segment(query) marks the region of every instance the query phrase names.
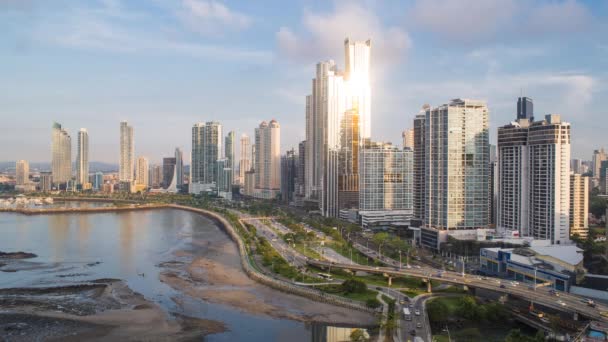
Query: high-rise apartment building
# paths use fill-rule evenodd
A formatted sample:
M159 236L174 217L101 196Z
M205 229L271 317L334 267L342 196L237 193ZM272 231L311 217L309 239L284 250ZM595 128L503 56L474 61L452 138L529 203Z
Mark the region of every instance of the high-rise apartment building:
M274 119L268 123L264 120L255 131L255 138L256 152L254 171L255 169L255 185L254 196L264 198L275 198L280 190L281 175L280 132L280 124Z
M152 165L150 168L150 173L149 180L151 189L152 188L159 188L162 186L163 180L163 166L161 165Z
M15 177L16 183L17 186L24 185L29 183L29 163L25 160L20 160L16 162L16 173Z
M345 116L357 117L357 147L361 146L363 139L369 138L371 133L371 91L369 78L371 42L352 41L347 38L344 43L345 55L345 68L344 72L339 71L335 63L331 60L317 64L315 77L312 84L312 94L306 97L306 161L305 189L306 197L310 200L317 200L322 214L326 216L337 216L342 205L350 206L353 202L347 198L354 199L358 196L348 196L350 190L345 190L342 201L339 196L340 182L340 172L346 168L338 162L340 152L353 146L342 146L341 132L345 121L350 121Z
M569 216L570 222L570 236L577 235L584 239L587 238L588 233L589 193L589 177L585 177L580 174L571 173L570 178L570 212Z
M425 208L425 226L434 230L475 229L488 228L489 186L489 111L484 101L464 99L454 99L450 103L426 110L425 127L425 169L426 175Z
M416 222L416 226L422 225L425 215L425 208L426 174L425 170L426 160L425 133L426 112L430 107L426 105L415 118L413 124L414 128L414 154L413 169L414 178L413 213L413 218Z
M136 161L135 174L135 184L139 187L144 189L148 187L149 183L149 163L147 158L143 156L139 156Z
M599 182L598 182L601 194L608 195L608 160L605 160L601 162L599 175Z
M39 187L41 192L48 192L52 190L52 183L53 185L52 177L52 173L50 172L41 172L40 175L40 183Z
M286 154L281 157L281 198L284 203L289 204L294 201L297 179L297 174L298 156L293 149L286 151Z
M602 148L598 150L594 150L592 162L593 172L593 178L597 178L596 179L600 178L600 173L601 163L604 161L608 160L608 156L604 149L605 148Z
M232 199L232 179L233 171L230 165L230 160L227 158L222 158L216 161L217 172L216 170L218 179L217 182L217 196L227 199Z
M184 184L184 170L183 153L182 151L178 146L175 150L175 157L176 163L175 161L176 184L177 188L181 190L181 189Z
M517 107L517 119L527 119L531 122L535 121L534 120L533 106L533 102L531 98L525 97L520 97L518 98Z
M93 188L95 191L99 191L102 190L103 182L104 184L103 177L103 173L101 172L96 172L93 177Z
M236 147L235 142L235 138L236 134L234 131L230 131L225 138L225 158L227 159L227 163L228 167L232 170L233 174L235 171L235 160L236 154L235 149ZM230 177L231 181L234 181L234 174Z
M571 159L570 171L576 174L583 174L583 161L580 159Z
M134 165L135 159L134 140L133 127L128 125L127 121L122 121L120 124L120 150L119 173L119 182L132 182L134 178Z
M65 188L67 182L71 179L72 175L71 146L71 138L67 131L62 128L61 124L54 122L52 130L52 181L60 187L58 188Z
M216 187L217 181L217 170L216 161L223 158L223 143L222 126L219 122L211 121L212 122L200 123L195 124L192 129L192 149L190 175L189 192L197 194L202 191L206 191Z
M498 174L499 178L497 227L501 230L518 231L521 236L549 241L553 244L561 244L569 242L570 188L570 123L562 122L560 115L547 115L544 120L530 123L528 119L521 119L498 129Z
M294 202L296 206L302 206L305 196L305 186L306 154L306 141L301 141L298 146L298 155L296 167L296 179L294 193Z
M414 151L415 139L415 133L413 128L410 129L405 129L402 133L403 148L409 148Z
M76 172L76 181L83 189L90 189L89 182L89 139L87 130L85 128L81 128L78 133L77 144Z
M175 177L174 173L176 168L176 158L172 157L165 157L167 158L163 158L163 178L162 185L164 188L168 188L171 183L173 182L173 178Z
M245 180L245 173L251 169L252 163L251 164L252 152L251 141L250 137L243 133L240 139L240 149L239 172L239 184L244 186Z

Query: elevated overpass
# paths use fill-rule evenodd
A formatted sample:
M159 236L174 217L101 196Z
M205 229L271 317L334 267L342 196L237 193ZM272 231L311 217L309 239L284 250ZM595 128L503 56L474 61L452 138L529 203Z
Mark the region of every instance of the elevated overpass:
M433 280L444 283L488 290L509 295L527 300L546 307L571 314L575 317L581 316L598 321L608 323L608 307L601 304L591 307L586 304L583 297L565 293L559 293L559 297L552 295L548 289L529 287L525 284L513 285L512 281L490 277L483 277L429 268L419 269L400 269L396 267L377 267L352 264L344 264L308 259L307 264L320 268L327 269L334 268L353 271L359 271L385 275L389 277L413 277L422 279Z

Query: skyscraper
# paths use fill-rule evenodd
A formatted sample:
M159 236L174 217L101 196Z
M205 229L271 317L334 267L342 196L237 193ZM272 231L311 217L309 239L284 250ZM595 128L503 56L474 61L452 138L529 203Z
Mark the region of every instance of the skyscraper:
M103 173L101 172L97 172L94 174L93 183L93 188L95 191L99 191L102 189L103 183Z
M192 129L192 149L190 173L190 183L189 193L199 194L202 191L206 191L216 186L217 180L217 172L216 161L223 157L222 138L222 127L219 122L211 121L212 122L200 123L195 124Z
M176 177L176 184L177 188L181 190L182 187L184 183L184 179L183 160L183 155L182 151L178 146L175 150L175 155L176 165L175 169Z
M602 162L608 160L608 156L605 151L604 148L602 148L598 150L594 150L592 162L593 170L593 178L598 179L600 178L600 170Z
M89 142L88 133L85 128L81 128L79 132L78 131L77 147L76 170L77 174L76 179L77 184L81 185L83 190L90 189L89 185Z
M347 200L341 200L339 195L341 178L344 182L344 177L339 176L340 171L349 168L339 163L339 154L347 149L351 149L356 145L358 149L362 144L363 140L369 138L371 133L371 113L370 62L371 41L352 41L347 38L344 43L345 59L345 71L341 73L333 60L318 63L316 67L316 75L312 83L312 94L306 97L306 152L305 192L308 199L318 201L320 210L324 216L337 216L342 205L350 206L354 202L346 199L350 196L342 197ZM356 115L358 138L355 145L341 146L344 141L341 137L344 122L351 120L343 117L350 115L352 120Z
M413 150L414 150L415 139L415 135L414 130L412 127L411 129L407 129L402 132L403 148L409 148Z
M173 178L175 177L174 173L176 169L176 158L172 157L165 157L167 158L163 158L163 178L162 185L164 188L168 188L171 183L173 182Z
M250 137L243 133L240 140L240 149L239 172L239 184L244 186L245 178L245 173L251 169L251 158L252 152L251 141Z
M232 199L232 178L233 172L230 166L230 162L228 158L222 158L216 161L217 173L218 180L217 181L217 196L227 199Z
M299 142L298 151L298 155L296 168L296 179L294 193L294 201L296 206L302 206L305 195L305 176L306 164L305 166L306 158L306 141Z
M120 150L119 173L119 182L132 182L134 178L134 157L135 159L134 142L133 127L128 125L127 121L122 121L120 124Z
M52 183L53 185L52 178L52 173L50 172L41 172L40 175L40 191L44 192L48 192L52 190Z
M29 163L24 160L20 160L16 162L16 175L15 179L16 181L16 185L24 185L28 183L29 183Z
M414 180L413 184L414 188L413 203L413 219L416 221L414 226L418 226L422 225L425 215L425 208L426 174L425 170L426 160L425 133L426 111L430 108L427 104L415 118L413 123L414 129L414 157L413 168Z
M61 124L54 122L52 130L52 178L53 182L61 187L65 188L66 183L72 178L71 146L71 138L66 130L62 128Z
M570 178L570 216L569 214L570 221L570 236L576 234L584 239L588 237L589 189L589 177L585 177L579 174L571 173Z
M298 156L293 149L286 151L286 154L281 157L281 198L284 203L288 204L294 202L294 195L296 187L297 179L297 172Z
M146 157L141 156L137 158L135 170L135 183L137 187L144 188L148 187L149 183L149 163Z
M162 186L163 178L163 166L161 165L152 165L150 168L150 180L149 178L151 188L159 188Z
M227 160L227 167L229 167L234 173L235 167L235 159L236 155L235 150L235 137L236 133L234 131L230 131L225 138L225 157ZM232 182L234 179L234 175L229 178Z
M525 97L520 97L518 98L517 107L517 119L527 119L531 122L535 121L534 120L533 106L533 102L531 98Z
M280 190L281 175L280 134L280 124L274 119L268 123L264 121L255 129L256 157L255 159L256 163L254 168L255 172L255 185L254 196L262 198L274 199Z
M570 170L570 123L562 122L559 115L547 115L545 120L531 123L526 119L521 119L498 129L498 197L497 226L499 230L518 231L521 236L528 236L540 240L547 240L554 244L569 242Z
M454 99L449 104L426 110L425 127L426 180L425 203L425 227L437 230L469 229L488 228L489 209L489 168L489 118L488 109L484 101L464 99Z

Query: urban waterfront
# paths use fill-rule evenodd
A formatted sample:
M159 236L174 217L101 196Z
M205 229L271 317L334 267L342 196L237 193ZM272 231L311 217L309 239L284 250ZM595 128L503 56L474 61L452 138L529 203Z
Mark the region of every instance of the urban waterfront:
M20 261L1 267L0 288L46 287L67 285L108 278L122 279L133 291L143 294L145 298L158 304L169 314L180 314L224 323L227 331L205 337L210 341L248 340L253 341L274 340L311 341L325 325L307 322L307 318L319 313L331 318L331 307L274 291L250 280L242 273L236 248L225 233L209 219L193 213L168 209L115 213L89 214L64 214L28 216L10 213L0 214L0 252L28 252L36 254L36 258ZM180 271L176 265L186 265L203 256L209 269L202 270L207 279L186 290L172 281ZM257 312L245 303L257 301L269 307L263 312ZM222 281L223 274L234 280L234 284ZM336 309L333 317L339 316L340 309Z

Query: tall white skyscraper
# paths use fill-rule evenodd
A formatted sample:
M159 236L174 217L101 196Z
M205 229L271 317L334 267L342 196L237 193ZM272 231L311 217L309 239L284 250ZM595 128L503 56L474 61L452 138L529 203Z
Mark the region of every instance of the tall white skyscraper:
M192 131L192 145L190 175L190 187L189 192L197 194L215 187L217 183L217 169L216 162L223 157L223 144L222 125L218 122L212 121L210 122L194 124Z
M126 121L120 122L120 150L119 173L119 181L124 182L132 182L134 178L134 163L135 155L134 144L133 127L128 125Z
M175 167L176 187L180 190L184 183L183 157L183 153L182 151L179 147L175 149L175 157L176 163Z
M141 156L136 159L135 176L135 184L138 185L147 187L149 183L149 163L146 157Z
M76 182L81 185L84 189L89 182L89 139L87 130L85 128L81 128L78 133L77 146L76 171Z
M29 163L24 160L20 160L16 162L16 185L24 185L28 183L29 183Z
M72 176L71 147L71 138L67 131L62 128L61 124L54 122L52 130L52 177L53 183L59 185L64 184L70 180Z
M255 129L256 155L255 159L256 163L254 167L255 171L255 185L254 196L265 198L275 198L280 190L281 180L281 163L280 140L280 124L274 119L268 123L264 121Z
M251 141L250 137L245 134L243 134L240 139L240 149L239 172L239 184L244 185L245 177L245 173L251 169L251 164L252 152Z
M440 230L469 229L488 228L489 211L489 111L484 101L464 99L454 99L448 104L426 110L425 131L426 188L425 193L425 228Z
M562 122L560 115L547 115L544 120L530 123L528 119L521 119L498 129L498 196L497 229L518 231L521 236L528 236L538 240L545 240L555 244L563 244L569 241L570 227L570 123Z

